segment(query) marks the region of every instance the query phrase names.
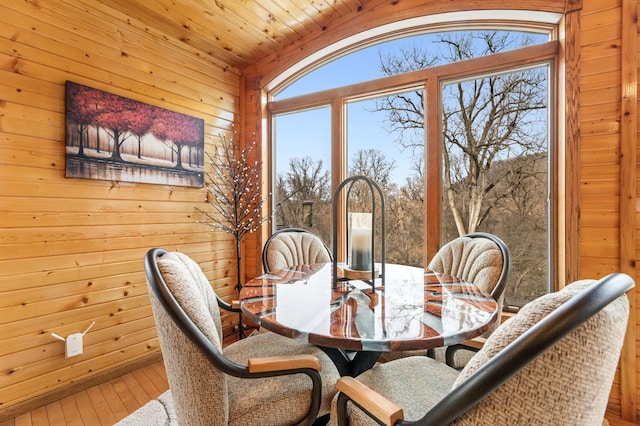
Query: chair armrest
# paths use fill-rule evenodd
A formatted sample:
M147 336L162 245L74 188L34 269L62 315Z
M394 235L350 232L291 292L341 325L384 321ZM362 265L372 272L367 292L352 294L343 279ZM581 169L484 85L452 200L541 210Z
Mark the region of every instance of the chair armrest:
M230 303L225 302L224 300L217 295L216 296L218 307L226 311L239 313L241 312L240 304L239 300L234 300Z
M308 354L304 355L277 356L257 358L250 358L247 362L247 367L245 367L245 371L248 376L244 375L241 377L268 377L288 375L301 373L307 375L312 380L311 397L311 402L306 416L299 424L309 425L313 424L318 414L321 405L322 389L322 380L319 372L321 369L321 363L315 356Z
M343 376L336 382L336 390L341 392L372 416L376 418L384 424L390 426L395 424L396 422L404 419L403 409L380 394L376 392L354 378L347 376Z
M454 353L460 350L468 350L472 351L477 352L483 347L487 339L481 336L470 339L458 344L451 345L446 348L445 355L445 361L448 366L457 369L461 369L455 363Z
M321 372L321 365L319 360L313 355L293 355L291 356L277 356L258 358L250 358L248 361L248 369L250 373L257 373L275 371L290 370L304 368L310 368Z
M479 336L478 337L462 342L461 345L471 348L478 349L482 349L487 339L485 337Z

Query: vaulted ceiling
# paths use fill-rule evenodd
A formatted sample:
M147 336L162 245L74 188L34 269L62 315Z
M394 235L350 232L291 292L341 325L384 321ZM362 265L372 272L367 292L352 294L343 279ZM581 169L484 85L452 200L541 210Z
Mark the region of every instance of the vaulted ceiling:
M136 19L153 29L183 42L198 50L206 53L237 67L242 68L287 46L306 35L315 32L321 32L333 21L358 10L372 0L99 0L106 6L113 8L127 17Z

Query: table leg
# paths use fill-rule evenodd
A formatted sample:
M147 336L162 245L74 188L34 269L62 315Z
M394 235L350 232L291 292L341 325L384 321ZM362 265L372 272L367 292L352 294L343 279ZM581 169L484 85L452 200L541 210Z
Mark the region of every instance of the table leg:
M320 346L318 347L325 352L329 356L336 366L341 376L348 376L355 377L365 371L373 367L381 355L381 352L373 351L362 351L346 352L340 349Z

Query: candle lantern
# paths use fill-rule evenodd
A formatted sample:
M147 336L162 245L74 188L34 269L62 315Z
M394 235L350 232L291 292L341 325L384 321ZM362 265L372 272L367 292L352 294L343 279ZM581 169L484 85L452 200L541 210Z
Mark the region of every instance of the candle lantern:
M347 264L350 269L356 271L366 271L370 269L372 258L371 248L373 243L372 236L372 213L351 212L347 212Z
M310 227L313 225L313 202L311 201L303 201L302 206L302 214L303 218L302 222L303 226Z
M381 259L379 276L384 286L385 256L385 207L383 194L378 184L365 176L358 175L345 179L337 188L332 199L333 251L333 287L337 286L338 281L353 279L370 279L370 283L373 288L378 273L375 262L375 230L377 223L377 204L380 208L381 245ZM347 260L342 268L343 278L338 278L338 202L340 193L346 187L345 211L346 235ZM370 212L351 212L349 202L354 185L360 181L370 194Z

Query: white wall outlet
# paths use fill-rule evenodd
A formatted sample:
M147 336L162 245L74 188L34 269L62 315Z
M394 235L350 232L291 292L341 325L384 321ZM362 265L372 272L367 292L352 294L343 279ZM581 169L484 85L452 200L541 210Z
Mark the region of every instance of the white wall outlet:
M80 355L83 353L83 333L73 333L68 336L65 341L66 345L65 350L66 358L68 358Z

